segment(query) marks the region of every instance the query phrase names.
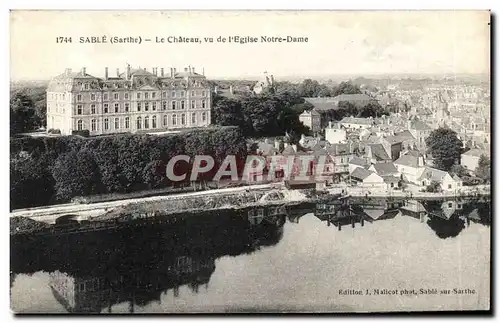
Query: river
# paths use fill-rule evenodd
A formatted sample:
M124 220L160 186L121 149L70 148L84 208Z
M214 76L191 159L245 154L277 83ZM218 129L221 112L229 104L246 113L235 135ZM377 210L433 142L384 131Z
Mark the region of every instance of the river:
M351 217L337 221L320 214L316 205L302 205L284 210L254 209L218 211L180 217L171 223L153 223L124 230L41 237L26 241L11 240L11 265L10 290L12 311L19 313L150 313L205 312L306 312L316 311L337 312L451 310L490 309L490 244L491 202L482 200L414 200L395 203L385 200L352 200Z

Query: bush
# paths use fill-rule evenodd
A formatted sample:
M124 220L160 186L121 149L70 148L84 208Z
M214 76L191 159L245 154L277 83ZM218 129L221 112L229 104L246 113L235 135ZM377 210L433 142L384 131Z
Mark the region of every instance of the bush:
M437 193L442 192L440 183L435 181L432 181L424 190L424 192L428 192Z
M48 130L48 133L51 134L61 134L61 133L60 129L52 129L52 128Z
M72 135L76 135L84 137L89 137L90 135L90 131L87 129L83 129L85 130L74 130L72 131Z

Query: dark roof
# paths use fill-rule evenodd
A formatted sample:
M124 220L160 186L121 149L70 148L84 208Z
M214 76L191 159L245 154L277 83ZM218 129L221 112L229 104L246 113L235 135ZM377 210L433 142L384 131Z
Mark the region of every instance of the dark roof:
M405 139L400 138L402 137L394 136L389 136L382 139L386 140L389 144L403 143L401 142Z
M361 166L363 167L368 165L368 161L367 163L365 160L358 157L354 157L349 161L349 165L350 164Z
M376 101L375 99L365 94L342 94L337 96L336 96L332 99L339 101Z
M393 163L377 163L372 165L375 168L375 172L381 176L384 176L393 174L398 172L397 168L395 167Z
M419 120L416 120L411 123L411 128L419 131L423 131L432 130L432 129L430 126L423 122Z
M332 155L344 155L349 154L351 153L350 149L349 144L332 144L328 147L326 147L326 150Z
M361 167L357 167L352 173L351 176L355 178L363 180L373 173L373 172L367 170Z
M378 160L391 160L391 158L387 153L384 148L382 144L370 144L369 146L371 147L372 155Z
M410 131L406 130L395 134L395 136L399 138L404 141L405 140L415 140L416 138L412 135Z

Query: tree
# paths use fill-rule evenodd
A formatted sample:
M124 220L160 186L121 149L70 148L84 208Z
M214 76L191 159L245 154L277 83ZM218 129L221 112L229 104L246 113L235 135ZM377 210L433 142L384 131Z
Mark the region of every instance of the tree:
M94 159L93 153L89 150L84 149L78 152L73 151L60 155L55 162L52 172L55 182L56 196L58 200L67 201L76 196L84 196L98 193L100 181L99 169Z
M353 84L353 83L349 81L347 82L342 82L336 87L332 90L332 96L337 96L343 94L361 94L362 92L359 86Z
M10 131L11 135L32 130L35 128L36 121L33 101L23 92L17 92L11 97L10 102Z
M450 129L446 128L439 128L431 132L430 136L425 141L429 151L432 155L434 159L434 166L440 170L449 171L454 164L458 164L462 150L463 144L461 140L457 137L457 133Z
M450 173L453 174L457 175L458 177L463 178L467 177L469 175L468 172L465 167L461 165L455 164L450 169Z
M218 97L220 98L215 99L211 116L212 118L212 123L223 126L235 126L242 127L244 124L244 116L243 118L241 103L236 100L223 97Z
M436 181L432 181L424 190L425 192L429 192L436 193L441 192L441 187L440 183Z
M166 164L161 160L154 160L147 164L144 168L142 175L144 183L148 184L149 188L156 188L161 185L165 181L166 175Z
M489 158L486 155L482 154L479 159L478 164L475 171L477 177L481 178L484 182L488 183L491 179L491 162Z

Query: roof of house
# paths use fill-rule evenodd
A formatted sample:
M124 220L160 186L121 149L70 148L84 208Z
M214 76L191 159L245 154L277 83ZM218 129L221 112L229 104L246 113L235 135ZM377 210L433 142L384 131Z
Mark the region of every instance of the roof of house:
M363 180L372 174L374 173L361 167L357 167L352 173L351 176L355 178Z
M315 116L319 116L321 115L317 110L313 109L311 110L305 110L299 115L302 116L310 116L308 115Z
M432 181L441 182L442 180L448 173L444 171L429 167L425 167L425 168L418 180L422 180L426 179Z
M372 165L375 169L375 171L378 175L382 176L391 175L398 172L397 168L396 168L392 162L388 163L377 163Z
M418 162L418 157L412 155L406 154L405 154L395 161L394 160L394 164L395 164L412 167L417 168L419 167Z
M341 155L351 154L351 150L349 144L345 144L335 143L337 144L332 144L328 147L326 147L326 150L332 155L336 155L334 156Z
M423 122L419 120L413 120L415 121L411 122L411 128L416 130L421 131L432 130L432 128L424 122Z
M391 160L391 158L387 153L385 149L382 144L370 144L372 155L378 160Z
M358 157L356 157L352 158L349 162L349 164L351 164L361 166L363 167L368 165L368 164L365 160Z
M339 122L342 123L346 123L364 125L373 125L374 123L373 119L360 118L354 117L345 117Z
M393 144L401 143L405 140L403 138L393 135L395 136L390 136L383 138L386 141L390 144L392 145Z
M463 153L462 155L469 156L479 157L482 155L487 155L485 156L489 157L490 153L489 151L475 148L474 149L470 149L469 151Z
M275 148L276 147L272 144L268 143L260 141L258 143L257 141L258 150L263 151L261 152L265 155L269 155L280 152Z
M390 175L388 176L383 176L383 178L384 182L389 183L398 183L400 180L400 178L395 176Z
M333 99L337 101L375 101L377 100L365 94L341 94L339 95L334 97Z

